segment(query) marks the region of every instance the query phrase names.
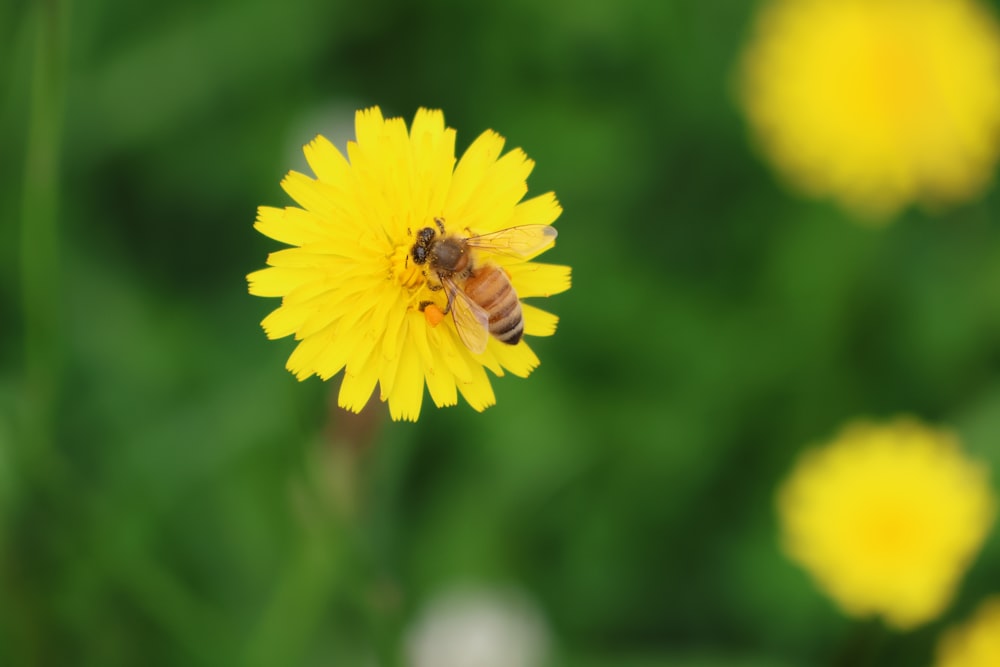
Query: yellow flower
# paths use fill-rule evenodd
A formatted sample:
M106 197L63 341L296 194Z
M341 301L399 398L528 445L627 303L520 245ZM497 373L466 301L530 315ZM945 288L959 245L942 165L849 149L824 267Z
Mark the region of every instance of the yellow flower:
M1000 664L1000 596L995 596L982 604L973 617L962 626L951 629L942 638L938 645L936 667L994 667Z
M939 205L971 199L987 186L1000 151L1000 32L990 14L970 0L773 0L760 13L754 35L744 54L740 80L741 101L763 151L791 183L814 196L834 198L873 221L884 220L912 202Z
M935 618L947 606L961 577L979 550L994 517L994 500L984 467L964 457L954 436L909 419L899 419L882 425L860 422L847 426L830 445L805 453L779 492L778 505L784 549L848 615L858 617L879 615L897 629L907 629Z
M550 225L562 211L552 192L523 201L533 164L519 148L501 155L505 139L489 130L478 137L455 165L455 130L445 127L441 111L419 109L409 131L401 118L384 119L378 107L356 113L356 141L348 142L346 158L321 135L303 149L316 179L292 171L281 185L300 206L283 208L259 207L255 228L265 235L293 247L270 253L266 268L248 275L250 294L282 298L281 305L261 322L269 339L293 335L298 342L286 365L301 381L314 374L326 380L344 369L338 404L357 413L367 403L377 384L393 419L418 419L425 381L433 402L438 406L456 405L459 392L474 409L481 411L496 401L484 367L500 377L505 370L525 378L540 362L524 340L511 346L491 337L483 353L473 353L460 339L452 318L445 318L449 295L411 256L420 229L446 224L449 233L470 237L522 225ZM529 262L525 257L498 255L479 257L473 252L474 261L501 266L520 298L546 296L567 290L570 283L570 267ZM544 337L555 332L557 317L523 303L524 334Z

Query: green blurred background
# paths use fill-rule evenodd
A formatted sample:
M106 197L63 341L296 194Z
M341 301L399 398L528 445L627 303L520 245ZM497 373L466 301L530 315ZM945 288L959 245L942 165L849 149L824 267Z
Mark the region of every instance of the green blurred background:
M464 584L520 590L548 625L551 665L749 667L862 663L866 654L884 665L927 665L940 630L1000 587L1000 538L994 533L945 618L904 636L845 619L778 550L772 493L798 453L854 417L908 413L956 428L971 451L1000 471L1000 198L995 187L980 201L935 214L912 211L884 230L861 227L832 205L803 200L786 191L753 151L733 93L734 66L751 26L753 2L672 1L467 3L451 0L345 2L238 0L146 4L113 0L0 3L0 466L0 665L405 665L402 648L422 609L441 592ZM251 229L256 206L291 203L277 184L288 169L305 169L300 147L321 131L341 147L350 136L354 110L374 104L410 120L419 105L443 109L462 151L481 131L493 127L537 161L530 192L555 191L564 206L558 246L544 259L573 266L574 287L542 305L562 316L558 335L531 342L543 363L530 379L495 379L498 404L484 413L426 405L418 424L354 418L331 406L339 382L297 381L283 367L293 341L267 342L258 323L278 302L248 296L244 277L278 246Z

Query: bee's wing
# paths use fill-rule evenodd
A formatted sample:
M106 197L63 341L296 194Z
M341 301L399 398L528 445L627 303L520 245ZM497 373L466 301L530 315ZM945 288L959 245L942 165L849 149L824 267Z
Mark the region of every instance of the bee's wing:
M489 337L488 325L489 317L487 312L481 307L470 299L462 289L450 278L443 278L442 281L446 287L450 308L457 331L464 345L474 354L479 354L485 351Z
M468 246L526 260L553 243L557 235L557 231L554 227L546 225L523 225L505 229L495 232L471 237L466 240Z

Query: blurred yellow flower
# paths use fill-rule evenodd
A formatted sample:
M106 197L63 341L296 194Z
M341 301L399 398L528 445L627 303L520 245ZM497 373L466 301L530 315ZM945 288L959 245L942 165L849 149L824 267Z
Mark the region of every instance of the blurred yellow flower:
M806 452L778 493L778 507L784 549L848 615L857 617L880 616L897 629L907 629L937 617L951 600L955 587L979 550L994 518L994 498L988 483L987 470L964 456L955 437L908 418L881 424L859 422L849 425L827 446Z
M448 297L412 257L419 230L444 224L461 235L479 235L521 225L550 225L562 211L552 192L521 202L527 190L526 179L534 165L519 148L501 155L505 140L491 130L481 134L455 165L455 130L445 127L441 111L419 109L409 131L401 118L384 119L378 107L356 113L356 141L348 142L346 158L321 135L303 149L316 179L291 171L281 185L300 207L259 207L255 227L263 234L293 247L269 254L268 267L248 275L250 294L282 298L282 304L261 322L269 339L293 335L299 342L286 365L301 381L314 373L325 380L344 370L338 403L355 413L365 406L377 385L393 419L417 420L425 383L436 406L456 405L459 392L475 410L482 410L496 402L485 368L500 376L506 370L524 378L540 363L523 339L511 346L489 337L485 351L473 353L461 340L451 318L443 319ZM503 268L519 298L545 296L567 290L570 284L570 267L532 263L523 257L497 256L488 260ZM557 317L523 303L524 334L544 337L555 332Z
M961 626L949 630L942 638L938 645L936 667L994 667L1000 664L1000 596L996 596L982 603L973 617Z
M910 203L937 205L972 199L987 186L1000 151L1000 32L991 16L971 0L772 0L759 14L754 35L743 56L740 81L740 98L762 149L791 183L814 196L835 198L870 221L883 221Z

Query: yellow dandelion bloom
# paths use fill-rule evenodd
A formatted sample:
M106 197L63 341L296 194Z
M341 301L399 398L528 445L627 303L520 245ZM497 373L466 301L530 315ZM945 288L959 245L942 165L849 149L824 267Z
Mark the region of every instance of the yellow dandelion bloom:
M474 305L452 310L456 317L442 317L453 303L463 300L459 276L453 276L448 289L427 268L427 230L466 237L492 234L508 228L547 229L548 236L520 252L481 254L469 245L468 252L477 267L498 267L521 299L559 293L570 287L570 267L527 261L552 245L555 233L550 226L562 211L552 192L522 201L527 191L526 179L535 164L518 148L501 155L506 140L489 130L478 137L455 165L455 130L446 127L441 111L419 109L409 130L401 118L384 119L378 107L356 113L356 140L347 144L347 157L320 135L303 149L315 178L292 171L281 185L299 205L283 208L259 207L255 226L260 232L291 247L269 254L266 268L248 275L250 294L282 298L281 305L261 322L269 339L293 335L298 342L286 365L301 380L315 374L325 380L344 370L338 405L356 412L366 404L378 384L381 401L387 401L392 419L416 420L420 413L425 383L436 406L456 405L458 393L478 412L496 402L485 368L500 377L505 370L524 378L540 363L518 332L515 344L506 344L484 333L472 350L455 326L460 314L479 313ZM522 302L523 334L546 337L556 331L556 316ZM414 261L419 244L423 264Z
M961 626L949 630L942 638L938 645L936 667L992 667L1000 665L1000 596L995 596L982 604L972 618Z
M907 629L930 620L942 612L951 599L956 586L980 548L994 517L994 500L984 467L964 457L954 436L906 418L880 425L861 421L846 427L831 444L805 453L778 493L778 508L785 552L805 569L846 614L857 617L880 616L897 629Z
M743 56L740 81L742 103L763 151L791 183L814 196L833 198L872 221L884 220L911 203L938 205L968 200L986 188L1000 151L1000 31L990 15L971 0L772 0L760 13L753 37Z

